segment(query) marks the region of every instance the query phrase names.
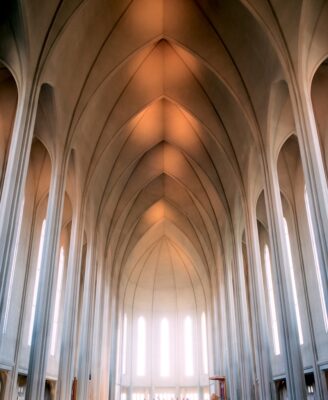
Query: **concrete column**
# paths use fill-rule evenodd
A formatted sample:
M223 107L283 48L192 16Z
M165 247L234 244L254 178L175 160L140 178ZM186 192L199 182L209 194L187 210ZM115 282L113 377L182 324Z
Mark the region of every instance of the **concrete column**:
M117 330L118 322L118 314L117 310L118 306L118 301L117 297L118 295L113 284L111 286L111 292L112 294L111 299L110 312L111 316L110 333L111 337L110 338L110 360L109 383L109 398L114 399L116 391L115 384L116 386L116 366L117 354L118 334ZM131 376L130 383L132 390L133 388L133 381L132 377L133 375L132 368L130 372ZM130 322L133 323L133 320Z
M312 105L310 89L306 88L307 80L300 78L300 82L296 88L292 86L291 95L295 122L297 130L303 170L309 200L309 204L311 215L313 222L313 227L318 255L320 271L322 279L324 295L326 304L328 304L328 196L327 183L325 175L315 118Z
M52 182L50 188L44 243L42 254L40 274L40 282L38 290L36 309L29 363L26 396L26 400L42 400L44 396L44 389L49 348L50 336L50 331L52 320L52 303L55 278L56 278L59 241L61 225L65 188L66 174L66 165L58 160L58 164L53 166Z
M229 360L228 339L227 320L226 316L227 312L226 303L226 296L225 283L223 267L222 265L219 270L219 280L220 284L218 293L219 301L219 306L220 310L219 321L222 343L221 341L222 346L220 350L220 369L219 373L223 375L227 375L228 367L229 369L228 358Z
M88 241L88 245L86 265L82 312L81 327L82 330L81 335L81 340L79 352L78 364L78 399L86 399L88 391L89 377L91 365L91 350L92 320L92 314L96 276L95 253L95 241L93 236Z
M198 398L199 400L203 400L204 398L203 388L199 385L198 390Z
M28 85L22 88L18 101L12 138L3 187L0 209L0 332L2 332L9 285L10 270L13 268L12 261L17 231L20 207L23 197L31 147L32 142L37 104L36 97L32 90L32 86ZM0 336L1 341L2 335Z
M269 356L270 352L270 348L268 340L268 330L266 318L267 312L266 312L262 270L259 243L259 237L255 212L250 206L246 216L246 228L245 232L247 245L247 251L249 268L250 286L250 295L252 322L255 347L255 364L256 370L255 383L255 392L259 399L266 400L272 398L271 388L272 374L270 360Z
M102 384L102 390L100 394L100 398L109 398L109 384L108 380L109 374L110 347L110 298L111 292L109 291L110 271L108 264L105 260L104 267L105 265L104 278L104 283L105 287L104 294L104 313L102 317L104 321L102 347L100 351L102 356L101 378ZM120 377L121 386L122 385L122 381Z
M247 298L245 288L245 278L243 266L242 251L239 243L238 250L236 246L236 265L233 272L236 288L235 293L238 295L236 308L238 313L238 325L240 329L241 338L240 339L242 356L241 357L241 370L242 392L243 399L253 399L252 386L254 379L254 368L252 356L250 336L249 335L249 328Z
M225 264L220 273L220 278L222 279L223 285L220 289L221 298L224 298L224 301L221 300L222 313L222 318L221 325L225 332L225 342L224 347L222 350L222 357L224 358L223 373L226 377L227 381L227 390L230 395L234 397L235 386L236 382L235 381L234 360L235 352L234 342L232 336L232 330L233 330L231 321L232 317L231 304L230 289L228 273L228 269L225 260Z
M70 396L72 384L74 377L74 363L76 347L76 329L78 309L78 303L80 283L82 249L83 241L83 217L79 203L78 203L73 218L69 253L67 277L65 293L64 319L61 343L59 370L58 376L57 399L68 399Z
M180 400L181 394L181 389L179 385L176 389L176 400ZM150 397L150 400L154 400L154 397Z
M291 400L299 400L307 398L301 352L298 333L297 324L291 287L291 279L288 266L287 250L283 222L283 215L279 184L276 170L272 168L268 171L266 182L265 191L267 215L269 226L272 255L274 261L272 274L278 291L278 299L279 306L277 311L280 318L281 336L281 347L282 353L285 357L286 374L287 380L288 395Z
M31 225L29 231L29 239L27 244L26 267L23 286L21 306L19 312L19 318L18 323L17 336L15 346L13 362L13 366L8 383L8 399L17 400L17 381L19 366L19 359L24 338L24 329L25 319L31 317L27 310L28 284L32 262L31 257L34 239L36 223L36 215L34 211L31 221ZM41 232L41 226L40 229Z
M209 314L211 318L207 318L208 334L208 349L212 349L212 355L209 359L209 374L222 374L220 370L220 350L223 346L222 345L222 335L219 322L220 316L220 308L218 304L219 300L218 290L217 275L211 272L211 280L210 280L212 288L211 305Z
M132 396L133 392L132 386L131 384L128 388L127 395L127 400L132 400ZM153 400L155 398L153 397L149 400ZM153 395L154 397L154 393L153 391Z
M239 351L239 339L237 336L237 322L235 306L235 295L233 287L233 281L232 270L234 266L231 261L227 261L226 264L225 280L227 303L227 316L226 314L227 322L228 345L229 347L229 391L231 398L241 398L241 385L240 381L241 369L241 361Z
M100 394L101 378L102 352L102 345L104 318L104 302L105 304L104 293L105 282L104 275L104 266L102 262L98 266L97 276L98 274L97 280L95 297L94 314L93 323L92 358L93 384L93 399L99 399Z
M315 377L316 395L318 398L323 400L328 398L328 394L326 386L326 380L318 364L319 360L318 350L316 344L315 330L313 318L311 311L309 295L309 291L312 288L308 288L307 284L305 266L302 251L298 251L301 249L301 243L298 220L297 221L297 217L293 222L295 230L295 240L297 245L294 251L299 252L298 257L299 266L301 274L302 282L302 287L304 292L305 312L306 310L307 321L309 328L309 347L311 350L312 364L314 376Z

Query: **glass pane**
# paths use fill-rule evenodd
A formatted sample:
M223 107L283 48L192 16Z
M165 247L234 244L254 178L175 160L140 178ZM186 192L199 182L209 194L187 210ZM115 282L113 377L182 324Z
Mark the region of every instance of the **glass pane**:
M208 357L207 342L207 338L206 319L205 312L203 312L201 318L201 328L202 346L202 350L203 368L204 374L208 374Z
M55 306L54 319L52 332L51 349L50 354L53 356L55 353L57 335L59 320L59 311L62 291L62 287L63 275L65 257L64 254L64 249L65 248L61 247L60 252L59 267L57 281L56 298L55 302Z
M299 339L301 346L304 342L300 316L298 299L296 289L294 270L292 258L290 241L288 227L286 219L284 217L284 226L287 249L289 268L291 278L292 286L292 290L294 303L296 315L298 330L299 335Z
M160 338L160 376L165 377L169 376L169 350L170 352L169 345L169 324L167 319L163 318L161 321L160 330L161 335Z
M141 316L141 317L138 318L138 335L137 344L138 342L137 351L137 375L140 376L144 376L145 374L145 365L146 343L146 327L145 318Z
M185 375L188 376L193 376L194 372L193 357L193 345L192 324L192 320L190 316L187 316L184 321L184 339L185 347L184 345L185 355Z
M34 287L33 296L31 315L30 325L29 329L28 344L30 346L32 341L32 337L34 321L35 317L35 312L39 283L40 273L41 263L42 253L44 241L45 229L46 221L44 218L42 225L42 226L39 244L38 255L36 274Z
M315 267L319 290L320 299L323 317L326 332L328 332L328 321L327 308L325 302L324 296L322 279L319 265L317 249L315 241L313 225L312 219L310 211L308 197L306 188L305 186L304 194L306 210L310 235Z
M271 266L270 255L269 250L267 245L265 245L264 250L265 269L266 269L267 284L269 300L270 314L271 319L272 331L274 347L274 353L279 356L280 353L280 347L277 321L275 301L274 297L273 284L271 270Z

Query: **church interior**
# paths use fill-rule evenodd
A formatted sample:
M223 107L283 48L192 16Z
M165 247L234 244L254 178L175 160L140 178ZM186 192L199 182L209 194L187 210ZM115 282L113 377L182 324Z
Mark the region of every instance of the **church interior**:
M0 400L229 400L328 400L328 0L10 0L0 5Z

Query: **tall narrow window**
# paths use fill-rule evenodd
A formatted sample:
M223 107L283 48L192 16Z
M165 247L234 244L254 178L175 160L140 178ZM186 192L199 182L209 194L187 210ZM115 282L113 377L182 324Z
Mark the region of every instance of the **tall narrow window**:
M198 400L198 393L195 391L191 391L193 392L187 392L186 396L185 398L189 400Z
M59 311L61 299L62 290L63 276L64 264L65 258L64 253L64 249L65 248L61 247L60 252L59 265L57 283L55 302L54 321L53 320L52 337L51 342L50 353L53 357L55 354L57 336L59 321Z
M149 398L147 397L149 397L147 393L143 392L134 392L132 395L132 400L145 400Z
M280 355L280 347L278 329L276 310L275 302L274 297L273 284L271 270L271 266L269 250L267 245L265 245L264 250L264 258L266 274L269 302L270 313L272 329L273 342L274 346L274 351L275 355Z
M169 341L169 323L166 317L161 320L160 329L160 376L165 377L169 376L169 354L170 350Z
M210 395L208 387L204 387L203 390L203 399L206 400L210 400Z
M46 221L44 218L42 225L40 238L39 245L38 254L37 265L35 281L33 295L32 308L31 313L31 317L29 329L28 341L28 345L30 346L32 341L33 328L35 316L36 303L39 284L40 274L41 262L43 247L45 231Z
M325 329L328 333L328 322L327 307L325 303L323 288L322 278L321 276L318 258L317 248L316 246L314 234L313 223L310 211L309 204L308 196L306 187L305 186L304 195L305 203L308 223L310 234L312 249L313 254L316 273L318 283L320 299L323 317Z
M165 392L156 392L154 398L158 400L175 400L175 393L169 389ZM145 399L140 399L143 400Z
M187 316L184 321L184 341L185 369L185 375L188 376L193 376L194 372L193 357L193 345L192 324L192 320L190 316Z
M19 213L18 226L18 230L15 242L14 252L12 266L10 274L8 292L6 305L5 309L4 320L3 329L3 333L5 333L7 328L9 313L11 298L15 272L16 268L17 257L19 244L20 234L21 230L23 213L24 207L25 199L23 199Z
M145 318L141 316L138 318L137 337L137 375L140 376L145 376L145 369L146 347L146 325Z
M301 345L304 343L300 315L298 299L297 295L295 278L292 258L290 241L288 227L286 219L284 218L283 220L284 224L285 236L287 248L288 260L290 274L291 278L292 288L293 299L295 308L297 322L299 337L299 341Z
M202 352L203 368L204 374L208 374L208 355L207 342L207 338L206 319L205 312L202 312L201 319L201 332L202 348Z
M128 315L124 314L123 323L123 336L122 341L123 339L122 348L122 374L124 375L126 374L126 370L127 346L127 316Z

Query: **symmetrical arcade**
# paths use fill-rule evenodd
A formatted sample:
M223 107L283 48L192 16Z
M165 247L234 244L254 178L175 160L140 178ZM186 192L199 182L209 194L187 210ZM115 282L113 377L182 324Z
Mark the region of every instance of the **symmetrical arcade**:
M51 1L11 0L0 9L0 399L24 399L162 400L209 400L213 389L208 378L215 374L226 377L227 399L328 399L328 2L324 0L55 0Z

